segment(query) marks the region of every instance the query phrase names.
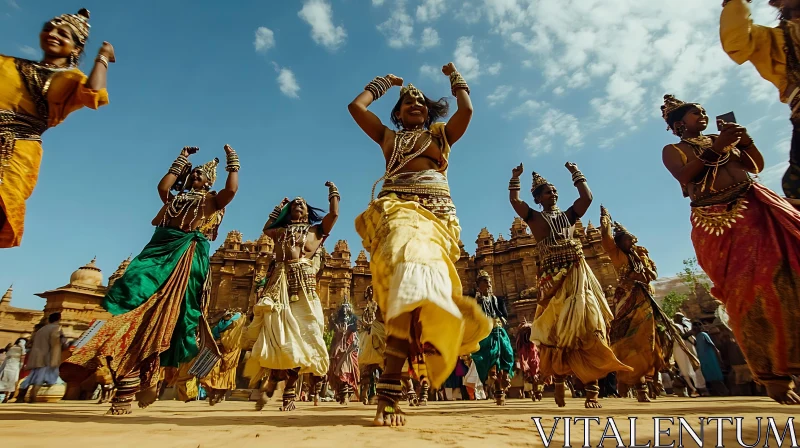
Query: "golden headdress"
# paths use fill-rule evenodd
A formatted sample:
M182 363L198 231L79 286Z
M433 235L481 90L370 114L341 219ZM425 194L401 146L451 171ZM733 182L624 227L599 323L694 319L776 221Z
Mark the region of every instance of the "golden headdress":
M482 279L486 279L490 284L491 282L491 277L489 273L484 270L480 270L478 273L476 281L478 282Z
M411 95L414 98L424 101L424 94L412 84L409 84L401 87L400 94L401 98L407 94Z
M662 117L667 123L668 127L667 130L670 130L677 134L669 120L669 116L675 111L679 109L684 108L688 106L698 106L698 103L688 103L678 99L673 95L667 93L664 97L664 103L661 107L662 113Z
M621 224L615 221L613 224L614 238L615 240L620 237L624 235L629 235L633 240L634 245L639 240Z
M537 173L533 171L532 176L532 181L533 179L531 190L532 193L540 187L545 185L549 185L550 184L547 180Z
M70 27L77 38L77 43L80 47L84 46L89 36L90 28L89 20L90 14L88 10L82 7L76 14L64 14L54 18L49 22L55 26L60 26L65 24Z
M205 164L201 165L195 168L201 170L205 174L208 179L210 186L214 185L217 175L217 167L219 163L219 158L214 158L213 160L208 162Z

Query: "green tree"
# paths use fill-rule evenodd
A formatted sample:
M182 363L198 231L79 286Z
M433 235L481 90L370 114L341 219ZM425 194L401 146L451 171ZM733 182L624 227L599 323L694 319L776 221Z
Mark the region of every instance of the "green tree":
M696 295L696 293L698 286L702 287L705 291L709 291L711 285L707 276L699 266L696 257L691 257L693 258L683 260L684 269L677 274L681 280L689 289L689 295Z
M330 328L324 332L323 336L328 352L330 352L332 342L334 335L334 330Z
M679 293L675 291L671 291L663 298L661 306L665 313L667 317L672 318L676 312L680 310L681 306L685 303L688 298L686 294Z

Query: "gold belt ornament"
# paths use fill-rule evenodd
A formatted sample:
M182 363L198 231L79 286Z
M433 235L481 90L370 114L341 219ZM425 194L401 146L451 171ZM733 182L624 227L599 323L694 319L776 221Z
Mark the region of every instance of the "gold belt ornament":
M15 147L16 140L25 140L41 142L41 135L47 128L46 123L38 118L5 110L0 109L0 184L3 184L4 172L9 165L14 153Z
M736 223L737 219L744 217L742 212L747 209L747 200L743 198L739 198L729 204L714 205L703 207L696 207L692 209L691 219L694 224L710 234L718 236L722 235L726 229L730 228Z

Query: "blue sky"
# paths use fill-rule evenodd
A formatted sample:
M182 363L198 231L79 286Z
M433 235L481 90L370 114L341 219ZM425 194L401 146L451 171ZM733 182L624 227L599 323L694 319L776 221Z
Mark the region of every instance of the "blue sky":
M345 107L374 76L394 73L434 97L449 95L448 81L438 70L452 60L470 84L475 111L468 133L453 148L448 175L463 229L462 239L471 253L481 227L507 238L514 214L506 198L511 168L524 161L526 185L534 169L558 186L564 207L576 197L564 162L576 162L587 177L596 199L585 220L597 223L601 202L649 249L664 276L680 270L681 260L692 256L688 202L661 162L661 147L676 140L665 128L658 107L665 92L686 100L703 102L712 116L734 110L740 123L747 125L765 155L768 168L761 181L777 189L789 152L788 108L777 101L777 91L749 66L737 67L720 49L718 34L719 0L676 0L659 4L637 0L281 0L216 3L192 1L0 0L0 54L37 58L39 27L52 16L86 7L93 15L85 71L104 39L115 45L118 60L109 74L110 105L98 111L81 110L44 136L44 156L39 183L29 203L22 248L0 250L0 290L14 282L14 306L40 308L44 301L33 294L66 284L72 271L96 257L106 279L124 258L141 250L152 234L151 220L160 207L155 185L184 145L200 146L195 163L224 156L222 146L229 142L240 154L242 164L240 193L229 207L215 249L230 230L242 230L246 239L256 239L271 208L285 196L303 196L318 207L327 207L326 180L334 181L342 192L341 217L327 245L330 251L336 239L347 239L354 257L362 247L352 221L368 204L371 185L384 172L381 150L355 126ZM398 93L395 89L372 107L385 123ZM760 4L754 12L758 23L771 23L775 13ZM226 174L220 167L218 188Z

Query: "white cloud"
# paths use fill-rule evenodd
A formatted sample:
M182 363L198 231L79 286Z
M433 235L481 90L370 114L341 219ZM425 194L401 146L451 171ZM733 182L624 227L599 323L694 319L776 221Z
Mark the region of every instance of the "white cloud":
M565 88L561 86L557 86L557 87L553 89L553 94L560 96L564 94L566 90L565 89Z
M446 8L445 0L423 0L416 10L416 17L418 21L423 22L433 21L437 19L445 12Z
M491 75L495 75L499 74L502 68L502 63L498 62L491 65L487 68L487 72Z
M509 114L510 117L513 117L521 115L528 115L532 116L543 108L549 106L547 103L529 99L524 102L512 110Z
M549 108L542 115L537 127L529 132L525 138L524 142L534 157L551 152L557 139L564 146L566 151L575 148L581 148L584 144L583 133L579 124L579 120L574 116L554 108Z
M297 15L312 27L311 36L314 41L330 50L336 50L345 43L347 35L346 30L341 26L335 26L333 22L333 13L331 5L325 0L306 0Z
M461 37L458 39L456 48L454 52L454 63L456 67L468 83L477 80L481 72L480 69L480 62L473 48L473 38L471 37Z
M40 51L32 47L25 45L19 47L19 51L24 55L30 57L36 57L40 56Z
M426 27L423 31L421 38L420 51L423 51L437 46L440 44L441 40L436 30L430 27Z
M504 102L513 89L511 86L505 85L499 85L494 91L494 92L487 96L487 100L489 101L489 105L493 106Z
M255 31L255 36L254 47L257 52L266 52L275 46L275 40L273 31L268 28L264 27L260 27Z
M390 16L386 21L378 25L377 28L387 39L387 44L392 48L399 49L414 44L413 34L414 30L412 17L406 12L405 5L405 0L397 0L397 3Z
M6 3L11 7L15 9L20 9L20 7L16 0L6 0Z
M482 19L481 9L470 2L464 2L459 5L457 12L455 13L455 17L469 25L478 23Z
M439 81L448 79L441 73L441 69L427 64L425 64L420 67L420 74L423 76L431 78L431 79Z
M383 5L385 0L372 0L372 5L375 6L381 6Z
M776 192L782 192L782 178L789 166L789 161L783 161L765 168L759 175L759 181L764 185Z
M293 72L287 68L279 68L274 62L273 64L278 72L277 81L281 92L288 97L293 98L299 98L300 87Z

